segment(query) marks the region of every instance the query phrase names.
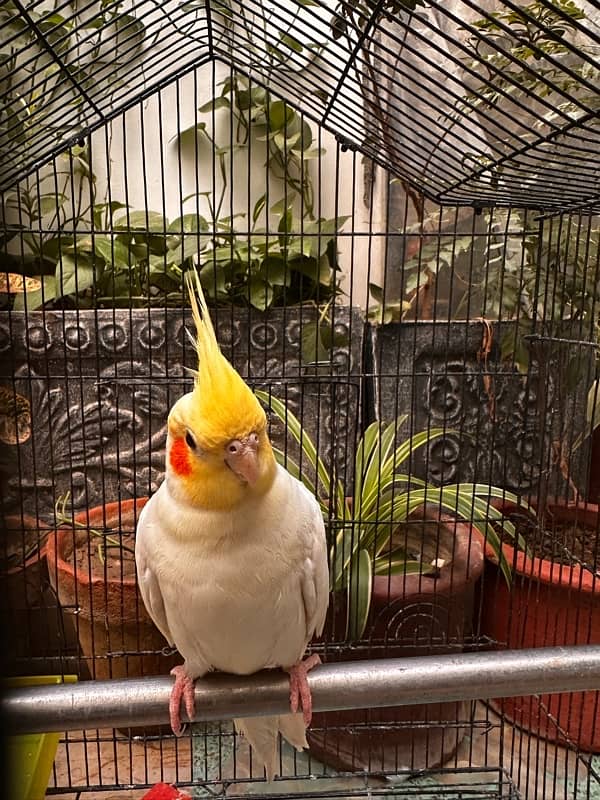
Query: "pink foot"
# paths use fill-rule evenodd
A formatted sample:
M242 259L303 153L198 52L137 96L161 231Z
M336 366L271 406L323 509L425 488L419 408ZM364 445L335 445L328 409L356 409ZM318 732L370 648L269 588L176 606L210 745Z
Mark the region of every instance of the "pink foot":
M285 670L290 674L290 700L291 712L296 713L301 707L305 725L309 727L312 717L312 698L307 679L307 673L314 667L322 663L320 658L317 654L313 654L304 660Z
M180 736L183 732L183 728L181 724L180 708L182 697L188 717L191 721L195 715L194 681L185 671L184 666L180 665L175 667L171 670L170 674L175 676L176 679L171 692L169 705L170 721L173 732L176 736Z

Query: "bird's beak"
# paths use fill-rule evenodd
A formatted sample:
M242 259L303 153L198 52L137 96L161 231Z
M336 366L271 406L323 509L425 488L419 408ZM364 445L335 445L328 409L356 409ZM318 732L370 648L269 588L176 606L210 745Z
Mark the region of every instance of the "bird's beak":
M245 481L251 486L255 485L260 475L260 468L258 456L258 447L256 443L248 439L244 439L240 441L242 446L239 452L227 455L225 460L228 465L238 477Z

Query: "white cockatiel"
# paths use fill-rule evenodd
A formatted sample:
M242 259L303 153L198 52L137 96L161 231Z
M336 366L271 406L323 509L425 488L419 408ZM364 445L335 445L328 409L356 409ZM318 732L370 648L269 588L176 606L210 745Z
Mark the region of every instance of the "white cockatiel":
M320 661L317 655L301 661L310 640L323 629L328 602L329 582L324 524L318 503L305 487L276 462L268 439L266 414L254 394L222 354L218 345L197 274L189 284L199 363L193 391L178 399L169 414L165 481L142 510L136 533L136 560L141 593L148 612L169 643L177 647L185 663L172 671L176 678L170 701L171 725L176 733L180 732L180 704L183 697L189 718L194 716L193 681L211 670L247 675L264 668L281 667L290 673L291 714L235 720L237 730L245 735L264 764L269 780L276 771L278 731L299 750L307 746L305 730L310 721L312 707L306 672Z

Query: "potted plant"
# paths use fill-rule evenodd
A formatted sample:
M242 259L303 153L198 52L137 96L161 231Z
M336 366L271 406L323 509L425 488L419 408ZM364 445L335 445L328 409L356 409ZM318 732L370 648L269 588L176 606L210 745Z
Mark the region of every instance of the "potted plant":
M514 649L560 645L600 644L600 561L597 546L600 524L599 507L581 501L573 503L549 502L537 520L513 502L500 507L528 542L531 556L507 542L503 546L504 555L512 568L512 583L508 587L499 577L492 557L488 559L482 586L481 631L496 647ZM596 692L578 692L558 695L540 694L494 700L496 708L518 726L565 746L574 746L587 752L600 752L600 733L595 719L598 701Z
M598 282L589 278L597 253L599 229L594 221L539 224L530 213L497 209L477 216L466 226L449 211L434 211L408 231L410 241L420 241L416 254L404 262L402 304L395 312L378 287L371 287L378 302L372 306L369 351L375 378L374 417L388 422L396 408L410 408L413 426L445 425L466 434L459 444L454 436L433 444L414 466L422 477L436 481L489 481L519 493L533 493L561 450L566 453L585 429L586 396L594 377L594 309L600 301ZM581 449L582 458L571 463L572 478L585 486L587 442ZM562 494L566 484L560 471L553 473L552 494ZM428 299L436 296L435 317ZM584 237L589 243L589 250L577 244Z
M496 487L467 484L437 487L401 471L412 453L447 433L442 429L423 430L400 442L396 434L406 420L402 417L390 424L371 423L357 444L354 468L354 493L347 498L342 480L330 472L301 423L279 398L258 390L257 395L286 426L287 433L300 445L301 462L275 447L275 456L319 498L329 534L331 588L332 594L323 645L327 660L347 660L461 651L472 629L475 585L483 571L483 540L488 542L509 580L510 570L501 550L501 532L513 537L514 528L489 501L507 494ZM339 769L393 769L402 766L415 769L443 762L454 752L463 735L459 721L468 719L468 704L444 703L435 705L316 714L313 729L308 733L311 749L318 758ZM493 520L501 524L500 534L492 524Z
M600 643L600 511L598 505L585 502L575 487L574 499L567 501L542 495L530 503L538 509L537 516L532 516L531 511L509 500L495 503L499 510L512 522L529 549L526 553L512 542L503 542L504 557L511 566L512 580L510 587L498 577L496 554L489 552L482 586L481 631L496 647L519 648L544 646ZM497 708L519 726L564 745L575 746L585 751L600 752L600 732L595 720L597 697L593 691L566 694L508 698L493 702ZM587 417L589 435L600 425L599 385L596 380L590 391ZM575 443L573 455L583 437ZM567 474L569 465L563 464Z
M105 680L168 674L178 659L174 652L165 647L164 638L148 615L138 589L134 555L135 529L138 515L148 498L144 497L108 503L74 514L68 510L68 494L57 501L55 517L59 524L46 539L45 552L50 580L65 614L71 616L78 641L80 654L78 672L80 677ZM146 726L125 730L130 735L155 735L167 732L168 726Z
M22 671L24 663L33 658L46 660L46 667L51 654L58 655L59 643L65 644L64 638L60 641L57 620L58 610L49 590L48 572L44 552L45 537L50 533L50 527L27 513L2 515L3 544L0 559L0 579L2 583L1 615L0 626L3 631L13 630L17 633L11 639L11 649L8 655L6 667L13 675Z
M62 607L73 615L83 659L83 674L98 679L121 678L168 672L169 656L164 653L164 640L147 614L137 586L135 566L134 535L137 517L148 498L141 498L109 503L73 515L67 512L68 499L66 495L57 501L55 516L60 524L47 539L45 551L51 581Z
M35 501L41 512L52 510L55 496L69 490L75 510L94 506L105 497L144 496L155 490L163 475L160 455L165 441L167 410L188 387L186 369L195 367L195 353L184 332L192 316L183 310L183 274L196 260L207 297L215 309L215 321L220 342L240 373L251 382L293 378L288 399L299 407L301 384L324 370L353 375L350 383L333 382L328 397L309 390L301 394L311 432L334 447L341 430L355 426L363 326L357 310L333 305L339 282L335 237L343 221L303 217L293 197L310 198L313 191L307 163L315 155L310 127L302 123L302 141L286 155L284 175L277 184L284 197L266 209L266 195L256 198L248 210L251 234L236 232L234 215L223 211L227 180L214 196L182 198L182 213L175 220L150 210L134 210L115 200L102 197L86 148L73 148L68 163L59 160L55 172L5 195L8 240L4 262L11 272L31 276L23 292L9 294L10 311L0 313L0 352L10 353L9 376L31 405L34 422L33 436L20 447L20 474L9 476L6 501L10 506ZM301 118L292 109L263 95L273 127L278 110L282 115L272 136L296 128ZM226 148L211 140L226 179L229 162ZM333 402L344 415L335 418L327 412ZM209 209L206 217L197 209L204 198ZM10 243L18 243L22 252L13 254ZM236 97L242 94L241 77L236 85ZM266 233L274 225L278 234Z

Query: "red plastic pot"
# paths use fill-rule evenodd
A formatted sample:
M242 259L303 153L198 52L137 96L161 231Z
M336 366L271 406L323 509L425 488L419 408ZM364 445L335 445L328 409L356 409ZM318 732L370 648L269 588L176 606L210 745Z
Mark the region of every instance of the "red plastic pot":
M600 578L578 565L567 566L536 557L530 558L508 544L503 544L504 553L513 570L512 589L508 588L489 552L482 590L482 633L493 640L497 647L515 649L561 645L600 644ZM574 745L586 751L600 752L600 692L578 692L567 694L542 694L530 697L505 698L494 703L511 721L531 732L562 744ZM559 522L578 525L600 534L598 505L577 506L551 503L546 512ZM501 507L505 514L517 510L515 505L507 503Z

